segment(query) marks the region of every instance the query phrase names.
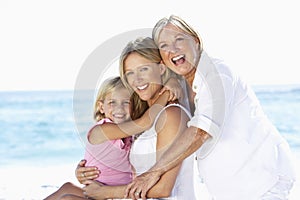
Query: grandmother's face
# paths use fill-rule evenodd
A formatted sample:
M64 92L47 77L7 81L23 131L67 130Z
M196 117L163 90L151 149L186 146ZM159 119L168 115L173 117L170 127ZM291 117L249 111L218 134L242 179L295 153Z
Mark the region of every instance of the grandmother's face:
M158 45L162 59L166 66L168 66L171 70L180 75L185 75L189 72L195 67L199 52L199 44L195 38L185 33L177 27L169 23L164 27L160 33L158 40Z

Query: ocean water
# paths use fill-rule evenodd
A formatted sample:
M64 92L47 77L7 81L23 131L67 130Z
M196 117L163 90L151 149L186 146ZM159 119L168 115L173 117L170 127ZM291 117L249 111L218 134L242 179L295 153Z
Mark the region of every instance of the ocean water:
M73 91L23 91L21 92L0 92L0 144L0 166L8 166L15 165L32 166L45 165L53 163L69 162L83 158L84 148L75 125L73 111Z
M82 124L78 123L74 110L73 91L24 91L20 92L0 92L0 153L1 157L0 162L0 170L2 166L23 165L36 166L57 163L76 163L83 157L84 147L81 136L85 134L84 130L88 128L93 122L89 115L92 111L92 106L90 109L86 106L83 108L88 112L83 112L82 117L86 120L81 120ZM254 87L256 93L265 112L290 145L293 151L300 152L300 85L294 86L258 86ZM80 112L76 114L80 117ZM85 98L80 100L84 102Z

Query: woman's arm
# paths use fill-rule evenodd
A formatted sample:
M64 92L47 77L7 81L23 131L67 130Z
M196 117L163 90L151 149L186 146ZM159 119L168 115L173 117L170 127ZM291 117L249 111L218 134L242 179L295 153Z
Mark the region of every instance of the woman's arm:
M97 168L98 167L90 166L85 167L86 161L86 160L82 159L78 164L76 168L75 173L77 179L81 184L85 184L85 181L89 180L93 180L97 178L99 176L100 172Z
M95 126L90 132L89 141L93 144L98 144L103 143L103 142L108 140L124 138L133 135L138 134L150 128L156 116L162 109L166 104L169 97L169 91L165 91L148 110L144 113L142 117L137 119L133 121L126 122L119 124L107 123Z
M186 125L189 118L184 111L180 108L176 106L171 106L166 109L166 112L162 113L157 121L156 127L157 133L157 160L161 160L160 159L162 155L169 147L174 141L176 137L180 134L187 128ZM178 174L181 166L181 162L163 174L157 184L156 184L148 191L147 196L149 198L161 198L170 196L176 180Z
M126 187L126 185L112 186L107 186L95 181L88 180L87 182L86 180L87 185L83 188L84 192L85 195L91 198L99 200L109 199L113 198L116 199L120 199L124 198L125 191Z
M186 130L186 125L188 118L184 111L178 107L173 106L166 108L166 112L162 113L157 121L156 127L157 133L157 161L161 156L168 148L173 142L177 135L182 133L185 128ZM162 175L158 183L151 188L147 194L147 198L160 198L169 197L174 186L178 173L180 169L181 163L180 163ZM97 184L97 182L87 181L88 185L84 189L87 193L88 196L96 199L117 198L124 198L125 193L127 185L113 186L105 186ZM140 197L133 194L132 199Z
M186 158L202 146L203 143L210 138L210 135L206 132L202 130L195 127L188 127L183 133L178 135L178 136L174 142L167 151L163 154L161 158L151 169L135 178L132 183L129 184L126 190L126 196L133 197L136 191L141 191L141 196L144 200L148 193L149 189L153 187L163 176L162 175L172 168L180 163Z

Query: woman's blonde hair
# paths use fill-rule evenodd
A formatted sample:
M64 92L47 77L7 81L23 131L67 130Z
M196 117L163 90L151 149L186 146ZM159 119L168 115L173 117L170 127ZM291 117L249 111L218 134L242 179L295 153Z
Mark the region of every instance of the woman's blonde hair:
M129 85L126 76L125 77L124 63L127 57L132 53L137 53L148 60L154 63L160 64L162 60L159 50L155 43L153 39L149 37L141 37L128 43L126 47L123 50L120 57L119 70L121 79L126 87L133 93L133 96L138 96ZM162 83L165 84L167 80L171 77L177 77L177 75L169 69L166 66L166 70L162 77ZM148 108L148 104L144 101L139 99L139 101L135 104L137 109L145 110L142 113Z
M127 89L124 85L120 77L118 76L116 77L112 77L105 80L101 85L98 91L98 92L94 105L94 120L99 121L104 118L105 118L105 114L100 112L100 110L98 104L99 102L103 102L105 99L107 95L120 89ZM132 119L135 119L140 116L139 112L138 110L134 110L132 109L131 116ZM138 102L137 98L135 95L131 95L130 102L131 100L132 107L133 108L134 107L136 102Z
M200 51L200 55L203 49L203 45L202 40L199 34L187 23L184 20L177 16L173 15L172 14L169 18L165 17L158 21L154 27L152 31L152 37L157 45L158 43L158 39L161 31L166 25L170 23L171 24L183 31L185 33L195 38L198 43L199 41Z

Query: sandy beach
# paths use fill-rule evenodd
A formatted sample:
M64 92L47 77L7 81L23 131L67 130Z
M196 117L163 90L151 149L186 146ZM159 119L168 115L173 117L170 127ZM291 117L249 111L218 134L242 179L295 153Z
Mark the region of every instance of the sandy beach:
M0 173L1 180L0 187L0 200L40 200L44 198L56 190L60 186L64 183L68 181L72 182L76 184L80 185L75 178L74 172L77 162L65 165L38 167L33 166L15 167L11 167L1 168ZM299 182L300 178L299 174L300 174L300 159L299 155L295 160L296 169L298 169L297 177L298 178L291 192L289 200L299 200L300 196L300 186ZM197 191L198 192L197 196L202 200L208 200L209 196L206 192L206 188L202 185Z
M74 171L77 163L72 164L44 167L35 167L33 166L1 168L0 173L1 180L0 187L0 200L40 200L44 198L56 190L64 183L69 181L79 185L79 184L75 177Z

